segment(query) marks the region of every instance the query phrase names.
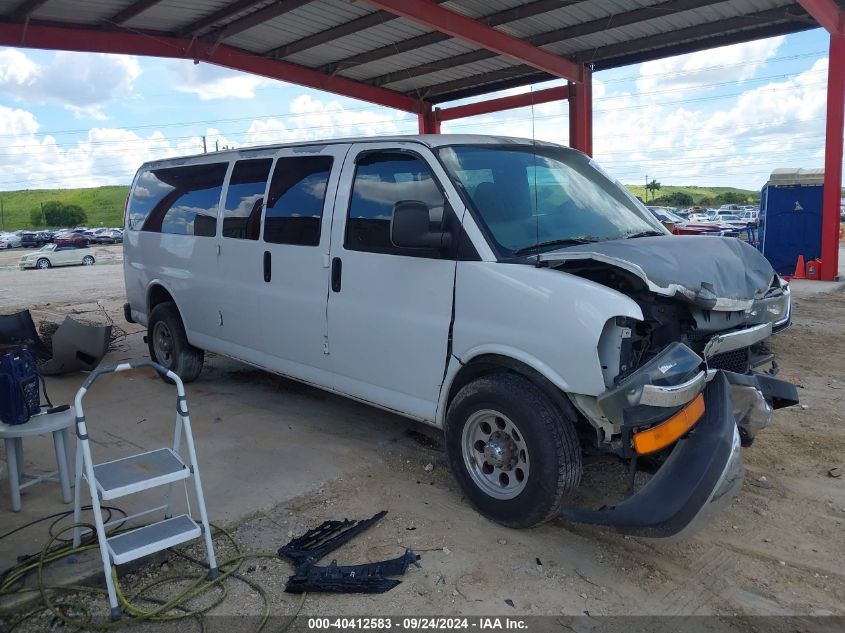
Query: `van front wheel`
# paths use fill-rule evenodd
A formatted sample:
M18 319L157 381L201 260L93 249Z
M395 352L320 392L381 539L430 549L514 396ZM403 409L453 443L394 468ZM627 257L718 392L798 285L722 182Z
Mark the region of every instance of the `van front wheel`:
M174 372L186 383L191 382L199 376L203 364L204 354L202 350L192 346L188 341L180 315L176 306L173 302L165 302L158 305L153 309L149 320L147 341L151 359Z
M463 386L449 406L446 423L446 450L450 467L467 497L484 515L508 527L525 528L547 521L559 513L567 494L579 484L582 472L581 451L573 422L535 385L521 375L501 373L483 377Z

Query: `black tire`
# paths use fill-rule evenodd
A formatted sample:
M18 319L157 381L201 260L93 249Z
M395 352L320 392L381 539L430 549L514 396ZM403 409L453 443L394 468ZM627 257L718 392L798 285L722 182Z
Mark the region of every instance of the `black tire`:
M188 342L183 323L175 303L171 302L164 302L159 304L153 309L149 319L147 340L149 353L151 359L176 373L185 384L197 379L201 372L204 358L203 350L196 348ZM166 353L160 339L157 345L156 337L165 331L169 334L169 339L171 343L169 353Z
M89 255L90 256L85 256L82 261L82 265L85 266L90 266L95 264L95 260L94 257Z
M581 449L573 421L537 387L527 379L517 374L501 373L482 377L464 386L454 398L448 409L445 429L447 458L453 472L466 495L482 514L503 525L514 528L526 528L540 524L558 515L568 493L580 483L582 469ZM491 496L473 478L481 475L471 473L464 455L464 429L473 419L487 411L501 412L518 431L517 437L527 451L527 474L524 478L523 488L511 498L501 499ZM481 460L484 453L480 451L476 458Z
M36 269L49 269L52 265L48 258L39 258L36 263Z

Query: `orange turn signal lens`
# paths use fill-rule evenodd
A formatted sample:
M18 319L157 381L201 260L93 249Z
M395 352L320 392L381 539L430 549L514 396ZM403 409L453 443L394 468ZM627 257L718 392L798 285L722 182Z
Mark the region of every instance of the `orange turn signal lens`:
M633 446L638 454L646 454L654 452L670 445L692 428L705 412L704 400L703 395L699 395L675 415L661 423L644 431L635 433L633 437Z

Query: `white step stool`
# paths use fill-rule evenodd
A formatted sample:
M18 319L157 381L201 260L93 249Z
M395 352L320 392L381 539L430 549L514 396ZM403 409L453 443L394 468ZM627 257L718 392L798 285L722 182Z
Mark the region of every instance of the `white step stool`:
M204 536L211 577L216 578L218 574L193 440L183 384L179 376L158 364L148 360L139 360L93 371L76 394L75 401L77 441L75 503L74 521L79 524L81 512L81 479L86 479L90 491L92 508L108 592L112 619L118 619L121 614L112 577L112 566L129 562L200 537ZM96 379L103 374L127 371L141 367L151 367L174 382L177 390L177 410L173 448L162 448L98 464L93 463L85 418L82 406L82 398ZM169 486L165 504L114 520L107 524L103 522L100 503L164 485ZM109 537L105 533L106 527L161 510L165 511L162 521ZM169 513L172 495L172 484L180 480L184 481L188 514L171 517ZM190 515L190 501L186 481L193 477L196 500L200 516L199 524ZM77 526L74 531L74 546L79 546L83 529ZM187 461L179 454L183 432L185 437Z

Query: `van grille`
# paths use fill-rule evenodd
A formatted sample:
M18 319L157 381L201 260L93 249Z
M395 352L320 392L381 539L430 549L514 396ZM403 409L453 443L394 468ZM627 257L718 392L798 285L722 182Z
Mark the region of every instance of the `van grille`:
M718 354L712 357L707 362L708 369L713 369L722 370L745 374L750 371L750 348L747 347ZM699 354L703 354L703 349L710 338L718 333L710 332L705 333L692 333L688 335L688 339L690 347Z
M709 359L707 364L709 369L715 369L722 370L744 374L749 372L750 367L749 348L741 348L743 349L734 350L715 355Z

